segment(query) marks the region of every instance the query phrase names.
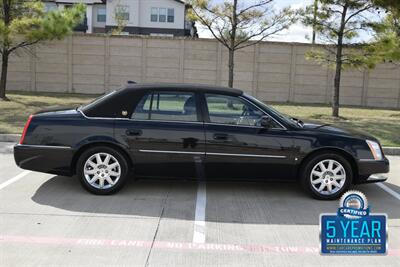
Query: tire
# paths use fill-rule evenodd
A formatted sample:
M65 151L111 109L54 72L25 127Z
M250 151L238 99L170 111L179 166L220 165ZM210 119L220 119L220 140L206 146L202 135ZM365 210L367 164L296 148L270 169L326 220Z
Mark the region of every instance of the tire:
M126 181L129 173L129 167L126 159L118 150L105 146L98 146L87 149L82 153L77 162L77 174L82 186L91 193L99 195L109 195L115 193L121 189ZM98 156L100 156L100 162L98 162Z
M350 164L348 160L339 154L330 152L321 153L314 156L305 162L301 171L300 181L303 187L313 198L321 200L331 200L338 199L343 193L347 191L353 180L353 172Z

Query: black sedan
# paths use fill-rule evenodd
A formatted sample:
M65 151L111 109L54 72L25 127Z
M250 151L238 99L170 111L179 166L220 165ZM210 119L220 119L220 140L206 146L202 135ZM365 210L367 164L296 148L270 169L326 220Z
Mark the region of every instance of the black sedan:
M30 116L23 132L20 142L13 148L16 164L24 169L69 176L77 175L85 189L96 194L110 194L119 190L129 177L188 178L214 180L220 179L273 180L297 180L314 197L320 199L336 199L352 184L379 182L387 179L382 173L389 172L389 162L383 153L379 141L374 137L352 130L338 128L328 124L318 125L287 117L240 90L200 85L176 84L128 84L125 88L111 92L86 105L71 110L43 111Z

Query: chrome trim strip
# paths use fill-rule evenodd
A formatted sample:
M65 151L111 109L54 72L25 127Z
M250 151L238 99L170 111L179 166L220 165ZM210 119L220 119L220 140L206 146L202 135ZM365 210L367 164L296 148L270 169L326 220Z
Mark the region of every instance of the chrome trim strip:
M186 154L201 155L205 155L205 152L197 152L181 151L172 151L156 150L139 150L140 152L149 153L158 153L175 154Z
M360 162L376 162L374 161L379 162L384 160L382 158L382 160L368 159L359 159Z
M155 150L139 150L140 152L147 153L157 153L176 154L184 154L203 155L208 155L227 156L247 157L253 157L272 158L286 158L286 156L274 155L267 155L247 154L239 154L223 153L203 152L199 152L179 151L175 151Z
M253 157L270 158L286 158L286 156L274 155L268 155L250 154L239 154L223 153L219 153L207 152L206 155L211 155L228 156L246 157Z
M18 146L25 147L42 148L59 149L70 149L73 147L65 146L60 146L44 145L37 145L21 144L16 145Z

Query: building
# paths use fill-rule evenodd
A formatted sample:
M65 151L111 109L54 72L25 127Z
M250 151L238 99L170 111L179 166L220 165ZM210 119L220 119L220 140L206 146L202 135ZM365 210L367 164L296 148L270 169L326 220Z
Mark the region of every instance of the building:
M45 0L47 10L67 8L74 4L82 2L86 4L86 17L84 22L75 29L78 31L83 31L87 33L103 33L111 31L119 26L123 26L122 33L127 34L162 35L163 36L195 36L196 32L193 23L186 21L186 12L189 7L183 0L82 0Z

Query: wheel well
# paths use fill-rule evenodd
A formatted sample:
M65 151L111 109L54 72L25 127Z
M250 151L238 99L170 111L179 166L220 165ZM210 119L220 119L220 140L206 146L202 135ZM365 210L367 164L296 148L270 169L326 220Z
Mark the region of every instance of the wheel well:
M356 162L353 156L349 153L343 150L335 148L322 148L314 151L309 154L304 158L302 160L297 171L297 178L299 178L301 174L302 169L308 161L309 160L313 157L318 154L327 153L334 153L338 154L342 156L348 160L352 168L353 174L353 183L356 183L358 179L358 167Z
M122 154L125 158L130 168L132 168L133 164L132 158L129 155L124 149L117 145L111 143L103 142L94 142L96 143L91 143L84 145L78 149L78 150L74 155L71 164L70 169L71 167L71 172L74 176L76 173L76 165L80 156L81 156L83 152L90 148L96 147L99 146L104 146L109 147L116 150Z

